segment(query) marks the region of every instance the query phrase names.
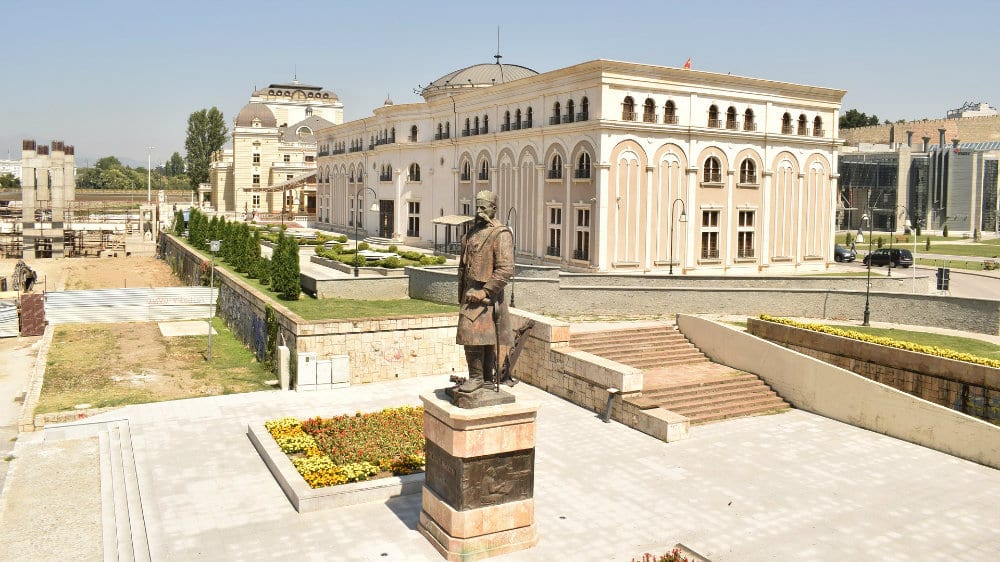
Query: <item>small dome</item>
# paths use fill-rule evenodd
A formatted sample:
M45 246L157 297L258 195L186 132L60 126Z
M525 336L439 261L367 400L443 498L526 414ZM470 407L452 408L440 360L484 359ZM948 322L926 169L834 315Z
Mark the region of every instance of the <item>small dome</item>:
M478 64L454 71L432 82L421 91L422 96L427 100L442 96L452 91L467 88L486 87L506 83L523 78L538 75L538 72L526 67L515 65L493 63L495 64Z
M277 126L276 118L271 110L265 105L261 103L251 103L243 107L236 118L235 123L237 127L253 127L256 119L259 123L259 127L273 128Z

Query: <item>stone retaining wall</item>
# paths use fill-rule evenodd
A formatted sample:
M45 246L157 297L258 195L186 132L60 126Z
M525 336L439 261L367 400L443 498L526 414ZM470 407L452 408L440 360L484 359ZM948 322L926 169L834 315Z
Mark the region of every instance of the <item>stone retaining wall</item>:
M991 421L1000 421L1000 369L875 344L757 319L748 319L747 328L749 333L791 349L934 403Z

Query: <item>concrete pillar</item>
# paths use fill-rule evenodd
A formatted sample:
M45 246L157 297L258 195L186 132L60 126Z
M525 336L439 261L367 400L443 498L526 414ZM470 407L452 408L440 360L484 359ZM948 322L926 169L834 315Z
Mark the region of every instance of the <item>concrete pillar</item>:
M927 152L929 148L929 142L931 138L931 137L927 136L923 136L922 139L923 143L922 152Z

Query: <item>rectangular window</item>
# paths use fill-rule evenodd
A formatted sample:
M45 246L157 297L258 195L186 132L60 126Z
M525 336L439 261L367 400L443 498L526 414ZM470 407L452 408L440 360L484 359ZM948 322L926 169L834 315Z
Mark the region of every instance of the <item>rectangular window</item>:
M702 238L701 259L719 259L719 219L720 211L714 210L712 211L703 211L702 222Z
M259 194L256 194L252 195L252 205L255 209L260 207L261 196Z
M260 163L260 154L255 152L252 156L252 160L254 165L259 165Z
M754 247L754 229L755 211L739 211L737 234L737 258L755 258Z
M283 162L286 163L290 163L290 155L287 154L283 156Z
M420 212L420 203L415 201L410 201L408 204L408 221L407 236L416 237L420 237L420 220L419 216Z
M354 226L355 208L355 201L352 197L349 201L349 207L348 226Z
M573 258L579 260L589 260L590 224L590 208L578 208L576 211L576 244Z
M548 210L549 225L548 223L548 244L545 255L558 257L561 256L562 212L562 208L558 207L550 207Z
M259 186L260 184L260 175L258 174L253 174L252 177L252 185L255 186Z

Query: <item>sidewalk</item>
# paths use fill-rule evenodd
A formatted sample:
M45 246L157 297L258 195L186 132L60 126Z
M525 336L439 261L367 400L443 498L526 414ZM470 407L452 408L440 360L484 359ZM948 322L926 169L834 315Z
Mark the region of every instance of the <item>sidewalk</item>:
M992 560L1000 549L995 507L1000 504L1000 471L800 411L741 419L692 428L690 439L667 444L616 423L603 423L598 416L523 383L512 389L519 399L539 402L534 493L540 543L533 549L494 558L498 561L574 560L627 562L645 552L666 553L678 541L716 562L770 560L918 560L945 556L952 560ZM261 392L131 406L86 421L128 419L142 496L141 503L152 560L355 560L438 561L443 559L415 529L420 510L420 496L305 514L296 513L246 437L247 423L288 415L303 417L372 410L387 406L419 403L418 395L447 385L446 375L361 385L326 392ZM0 551L6 560L100 560L100 491L92 480L99 458L94 436L60 440L61 429L49 429L19 441L0 507ZM52 475L53 459L69 469Z

